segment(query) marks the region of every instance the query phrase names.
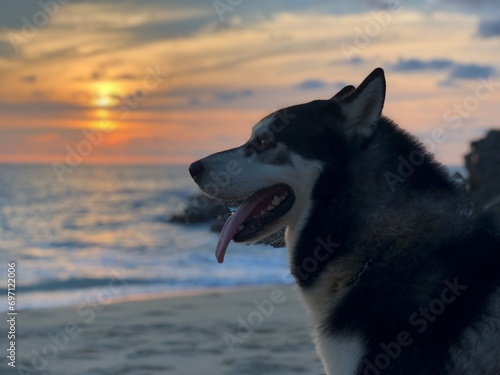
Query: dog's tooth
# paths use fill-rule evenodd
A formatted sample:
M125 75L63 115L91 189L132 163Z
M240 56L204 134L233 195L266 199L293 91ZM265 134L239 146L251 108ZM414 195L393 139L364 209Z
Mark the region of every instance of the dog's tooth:
M264 211L263 209L261 212L261 215L265 215L266 213L265 209Z
M284 199L284 197L277 197L273 200L273 204L276 206L278 206Z
M274 209L275 207L271 205L270 204L267 208L268 211L270 211Z

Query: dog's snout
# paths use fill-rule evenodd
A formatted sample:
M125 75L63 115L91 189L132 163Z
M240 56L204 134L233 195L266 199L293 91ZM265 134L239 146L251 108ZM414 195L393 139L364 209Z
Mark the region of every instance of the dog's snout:
M194 162L190 165L189 170L190 174L193 179L195 178L203 172L204 168L203 163L199 160L195 162Z

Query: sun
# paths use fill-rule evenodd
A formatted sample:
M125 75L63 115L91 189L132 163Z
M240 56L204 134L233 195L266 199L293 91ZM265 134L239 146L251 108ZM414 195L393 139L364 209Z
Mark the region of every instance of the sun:
M98 82L93 89L94 93L93 98L93 106L101 108L108 108L116 106L119 102L119 98L121 97L120 91L121 92L120 88L116 84L109 82Z
M116 116L113 115L114 108L119 105L123 96L124 88L115 82L103 82L94 82L90 87L91 96L90 105L92 121L88 125L93 129L97 129L108 132L116 129L118 125L116 122Z
M108 108L106 107L111 107L115 104L116 100L116 99L110 96L100 96L95 99L95 104L97 107Z

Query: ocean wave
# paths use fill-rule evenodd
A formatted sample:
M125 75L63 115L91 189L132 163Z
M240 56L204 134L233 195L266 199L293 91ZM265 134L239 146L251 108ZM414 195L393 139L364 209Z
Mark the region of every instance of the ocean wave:
M50 279L27 285L18 285L17 289L19 294L37 292L57 291L93 288L101 288L112 287L120 283L131 286L136 285L168 284L172 283L173 279L131 279L109 278L73 278L65 280ZM7 289L0 289L0 294L7 294Z

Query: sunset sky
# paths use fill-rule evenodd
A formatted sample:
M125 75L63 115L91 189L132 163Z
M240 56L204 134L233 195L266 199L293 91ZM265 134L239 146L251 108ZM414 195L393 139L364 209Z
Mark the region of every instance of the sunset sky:
M378 65L385 69L388 87L385 114L429 144L441 162L461 165L470 141L482 137L488 128L500 128L500 0L423 0L403 1L365 0L343 1L326 0L238 1L147 0L141 1L107 0L83 1L71 0L1 1L0 29L0 162L31 163L65 162L69 151L79 149L83 163L188 163L204 155L241 144L248 138L251 128L260 118L281 107L331 96L346 84L357 84ZM90 150L84 146L87 136L94 141Z

